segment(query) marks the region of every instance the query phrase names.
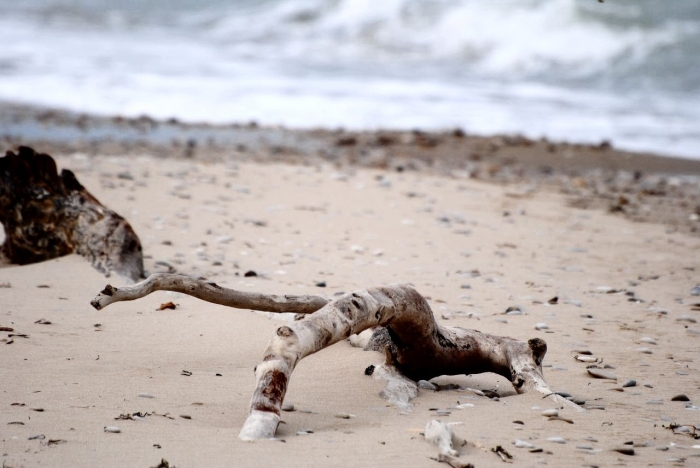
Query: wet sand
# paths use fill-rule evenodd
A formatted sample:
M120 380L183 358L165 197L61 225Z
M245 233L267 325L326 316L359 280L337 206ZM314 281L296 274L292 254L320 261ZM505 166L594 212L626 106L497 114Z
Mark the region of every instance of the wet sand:
M459 459L479 467L503 463L491 449L501 445L519 466L696 465L700 459L700 443L687 432L698 426L700 296L693 295L700 269L697 211L698 162L625 154L611 148L529 141L521 138L397 132L292 131L241 126L215 130L245 136L283 134L302 142L280 147L265 142L244 147L210 144L107 139L58 141L23 138L21 142L55 155L60 168L70 168L95 197L128 219L142 240L148 272L174 270L242 290L333 295L380 284L410 282L427 298L440 322L523 339L541 337L548 343L544 375L554 390L571 394L586 411L560 410L560 416L574 421L550 420L541 413L555 405L535 394L515 395L509 382L492 375L440 377L437 384L457 383L459 389L421 390L410 412L389 406L379 395L383 383L363 375L366 367L383 361L383 356L340 343L302 360L293 374L286 399L297 411L283 413L277 441L245 443L237 439L254 385L253 370L278 322L290 318L230 309L163 291L138 301L115 304L98 313L88 303L107 284L125 284L118 277L105 278L80 257L71 256L29 266L0 268L0 326L13 329L0 332L2 389L0 403L0 455L6 467L53 466L157 466L164 458L172 466L430 466L438 452L421 435L431 418L453 423L454 433L469 442ZM593 378L575 356L587 351L618 380ZM478 395L466 388L496 391L498 399ZM178 304L175 310L155 310L168 300ZM621 447L634 449L634 456L612 450ZM533 448L516 447L515 440L527 441ZM5 136L6 146L21 143ZM690 401L671 401L682 393ZM113 125L138 125L126 119ZM116 425L120 433L104 431Z

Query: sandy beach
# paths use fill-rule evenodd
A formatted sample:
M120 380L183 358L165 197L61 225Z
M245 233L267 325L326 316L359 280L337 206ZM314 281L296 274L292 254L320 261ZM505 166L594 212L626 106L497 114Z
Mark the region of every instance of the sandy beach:
M427 297L439 322L521 339L540 337L548 343L544 374L551 387L580 401L583 412L565 407L553 421L541 413L556 406L537 394L516 395L508 381L490 374L437 378L437 385L457 384L458 388L420 391L410 412L393 407L379 396L383 383L363 374L366 367L383 361L384 356L340 343L302 360L293 374L285 401L296 409L283 413L277 441L246 443L238 439L255 383L253 373L276 326L291 317L224 308L179 294L159 292L137 301L114 304L98 313L88 303L106 284L125 285L123 278L103 276L76 254L34 265L0 267L0 358L0 457L4 467L154 467L166 459L170 467L287 466L436 466L437 449L421 436L432 418L451 423L454 433L467 441L459 460L479 467L503 464L493 449L500 445L518 466L698 466L700 445L691 432L700 426L700 312L699 161L618 152L607 145L585 146L512 137L476 137L459 133L294 131L246 126L216 129L210 139L149 139L158 128L174 132L179 123L124 119L108 122L95 118L75 127L88 136L65 141L2 137L6 151L22 142L54 156L60 168L70 168L93 195L129 221L142 241L147 272L172 271L207 279L234 289L275 293L334 295L381 284L410 283ZM90 128L144 125L143 136L121 140L90 137ZM614 379L594 379L576 356L588 351ZM467 389L495 391L499 398L481 396ZM169 300L177 304L176 310L157 310ZM58 117L33 113L34 122Z

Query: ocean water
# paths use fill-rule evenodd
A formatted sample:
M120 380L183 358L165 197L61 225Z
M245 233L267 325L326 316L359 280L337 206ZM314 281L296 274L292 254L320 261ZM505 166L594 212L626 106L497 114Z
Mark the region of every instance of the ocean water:
M0 101L34 104L107 115L174 117L184 121L222 123L251 121L305 128L314 127L357 129L396 128L446 129L458 127L475 134L518 133L535 138L597 143L607 139L620 148L700 158L700 0L691 0L449 0L0 0Z

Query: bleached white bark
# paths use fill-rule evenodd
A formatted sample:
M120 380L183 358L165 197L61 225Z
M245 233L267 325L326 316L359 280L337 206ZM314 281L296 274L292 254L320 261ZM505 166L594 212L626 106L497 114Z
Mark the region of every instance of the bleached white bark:
M276 432L281 407L292 372L301 359L352 335L372 327L385 326L391 339L391 345L387 347L387 364L394 367L404 376L415 381L439 376L493 372L508 378L518 393L534 390L547 395L552 393L543 377L541 364L546 351L545 341L536 338L525 342L503 337L489 335L473 330L437 325L427 301L409 285L395 285L347 294L327 304L320 310L299 321L278 327L267 348L262 361L255 369L256 386L251 402L250 414L238 436L245 440L272 438Z
M427 302L413 287L406 285L379 287L347 294L330 302L321 296L274 295L237 291L185 276L164 273L152 275L141 283L119 288L108 285L91 303L98 310L115 302L135 300L158 290L176 291L228 307L274 312L292 312L307 314L300 320L278 327L266 349L262 362L255 368L256 386L250 405L250 413L239 434L242 440L273 438L280 420L280 410L292 372L301 359L339 341L376 327L376 331L368 341L366 332L359 341L372 349L386 351L386 364L376 367L374 377L387 381L382 396L400 408L410 408L409 401L417 395L416 380L428 380L439 375L455 375L491 372L504 376L512 383L517 393L533 390L543 394L561 404L576 407L572 403L552 393L542 374L542 361L547 349L544 340L535 337L526 342L457 327L442 326L437 323Z
M305 295L275 295L240 291L222 287L213 282L203 281L182 275L166 273L151 274L147 279L132 285L118 288L108 285L91 301L91 305L99 310L115 302L128 301L139 299L159 290L179 292L210 302L234 308L273 312L292 312L304 314L309 314L324 306L329 301L321 296Z

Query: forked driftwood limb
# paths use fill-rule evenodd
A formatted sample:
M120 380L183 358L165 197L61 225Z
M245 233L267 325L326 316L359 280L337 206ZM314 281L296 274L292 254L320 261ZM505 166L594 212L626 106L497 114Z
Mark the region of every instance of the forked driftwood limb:
M177 292L189 295L205 301L234 308L273 312L291 312L305 314L309 314L318 310L328 303L328 299L319 296L307 295L298 296L294 295L278 295L255 293L239 291L222 287L215 283L199 280L183 275L164 273L151 274L146 280L129 286L118 288L108 285L91 301L91 305L99 310L115 302L136 300L159 290Z
M442 375L455 375L491 372L504 376L512 383L517 393L535 390L563 404L571 404L552 393L543 376L541 364L547 349L544 340L535 337L526 342L457 327L442 326L437 323L425 298L409 285L397 285L373 288L344 295L332 301L316 296L281 296L247 293L226 289L211 283L171 274L157 274L136 285L119 288L108 286L91 302L94 307L100 309L114 302L137 299L157 290L171 290L191 295L207 301L233 307L278 312L299 312L309 314L300 320L278 327L266 350L262 362L255 368L256 382L249 415L238 436L244 440L273 438L280 420L280 411L292 372L301 359L350 336L375 327L382 332L375 333L374 347L383 346L387 362L377 370L377 377L387 380L384 396L400 406L406 404L417 392L414 382Z
M143 261L141 244L134 231L126 220L113 211L105 207L81 185L71 171L64 169L58 174L56 164L50 155L37 153L29 147L20 147L17 154L9 151L0 160L0 220L5 232L5 240L0 249L0 253L6 262L23 265L39 262L73 253L77 253L87 258L95 268L106 274L114 272L132 281L143 278Z

